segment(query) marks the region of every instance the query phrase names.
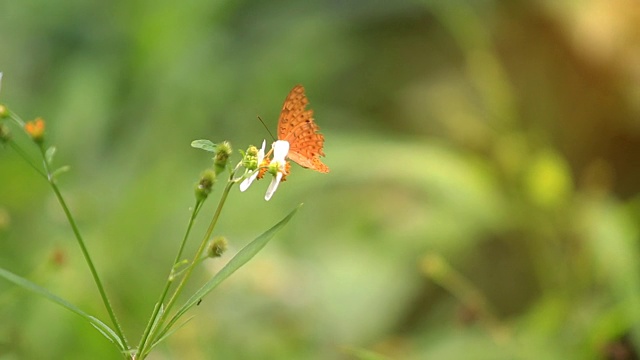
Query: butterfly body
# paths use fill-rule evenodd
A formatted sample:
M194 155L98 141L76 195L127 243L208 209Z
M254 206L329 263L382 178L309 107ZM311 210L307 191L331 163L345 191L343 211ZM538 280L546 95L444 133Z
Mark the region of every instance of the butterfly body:
M290 92L285 100L278 122L278 139L287 141L289 144L288 158L302 166L323 173L329 173L329 168L319 158L324 155L323 149L324 143L324 136L319 133L319 126L314 122L312 109L307 110L308 100L305 94L303 86L297 85Z

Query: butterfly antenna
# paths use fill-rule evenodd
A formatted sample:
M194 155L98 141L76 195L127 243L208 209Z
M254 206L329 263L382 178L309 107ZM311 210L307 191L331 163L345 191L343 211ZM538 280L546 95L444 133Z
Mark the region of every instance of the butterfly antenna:
M265 123L261 118L262 117L258 116L257 117L267 131L275 142L276 140L276 139L270 131L268 127L267 127Z

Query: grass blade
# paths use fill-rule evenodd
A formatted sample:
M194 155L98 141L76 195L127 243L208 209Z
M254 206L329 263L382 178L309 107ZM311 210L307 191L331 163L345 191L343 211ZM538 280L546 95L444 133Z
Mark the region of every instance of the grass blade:
M13 283L23 288L39 295L55 303L80 316L86 320L100 332L104 336L116 345L120 351L126 351L125 347L122 341L110 327L100 320L88 314L79 308L65 300L55 295L44 288L7 270L0 268L0 276Z
M300 204L278 223L248 244L237 253L218 273L191 296L172 318L162 332L160 336L162 337L175 322L201 299L237 270L244 265L262 249L281 228L285 226L302 205Z

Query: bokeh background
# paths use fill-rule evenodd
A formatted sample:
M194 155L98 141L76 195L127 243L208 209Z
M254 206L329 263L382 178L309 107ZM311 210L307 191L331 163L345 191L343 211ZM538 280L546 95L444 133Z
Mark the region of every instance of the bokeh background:
M130 342L136 343L161 289L187 222L196 180L211 163L210 154L189 147L192 139L228 140L238 150L270 137L255 116L260 115L273 132L284 97L297 82L304 85L325 139L327 176L294 166L291 174L269 203L262 200L267 182L259 182L245 193L233 190L215 234L228 237L231 249L220 259L204 263L196 281L205 281L238 250L300 203L305 204L292 221L261 253L189 313L194 318L155 351L151 359L637 359L640 347L640 3L634 0L516 1L164 1L0 0L0 71L4 71L0 101L25 118L46 117L48 143L58 146L56 164L72 166L58 181L79 223ZM0 148L0 266L30 279L106 321L97 292L64 216L45 182L10 148ZM115 348L80 317L1 280L0 285L0 359L118 359ZM193 251L219 197L222 183L218 183L197 225L189 248ZM15 127L14 138L32 156L36 152Z

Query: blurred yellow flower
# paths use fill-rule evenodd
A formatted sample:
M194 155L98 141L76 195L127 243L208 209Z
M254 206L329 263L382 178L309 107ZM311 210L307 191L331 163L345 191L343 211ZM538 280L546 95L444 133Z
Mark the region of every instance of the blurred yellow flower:
M27 122L24 127L25 130L34 141L40 144L43 140L45 128L45 124L44 120L40 117L39 117L34 120Z

